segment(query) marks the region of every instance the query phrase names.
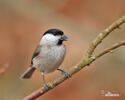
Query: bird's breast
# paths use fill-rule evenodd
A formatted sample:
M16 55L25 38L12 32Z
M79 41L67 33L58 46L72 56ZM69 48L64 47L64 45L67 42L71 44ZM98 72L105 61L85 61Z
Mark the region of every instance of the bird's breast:
M62 46L58 46L48 47L50 46L46 47L42 47L41 50L40 54L39 54L38 58L34 59L34 64L37 64L35 65L38 70L42 72L42 71L47 73L50 72L51 72L57 69L63 61L64 59L66 49L64 45L60 45Z

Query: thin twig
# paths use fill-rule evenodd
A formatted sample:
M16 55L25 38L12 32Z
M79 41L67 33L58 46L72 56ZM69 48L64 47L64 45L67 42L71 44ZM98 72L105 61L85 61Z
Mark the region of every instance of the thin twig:
M122 41L114 45L110 48L106 49L97 55L95 56L95 60L96 59L104 55L105 54L114 52L113 51L113 50L124 45L125 45L125 41Z
M94 59L93 60L92 55L96 47L101 43L103 39L111 33L111 32L120 27L120 24L121 26L124 22L125 24L125 16L124 16L117 21L111 25L106 29L102 32L100 33L99 34L96 38L91 44L88 49L83 58L79 63L74 66L75 67L70 68L68 72L70 76L71 76L82 69L83 68L88 65L89 65L98 58L102 56L107 53L109 52L107 51L105 51L101 53L97 56L96 55L96 59ZM42 87L36 91L32 93L28 96L23 99L24 100L33 100L37 98L50 90L54 88L58 85L65 81L65 80L68 78L63 75L59 76L61 77L56 78L53 82L49 83L48 84L49 87L50 88L46 89L43 87ZM115 49L121 46L123 46L124 42L122 45L122 43L118 45L116 45L113 47L108 50L111 50Z
M122 17L118 20L112 24L102 32L100 33L99 34L91 44L89 47L87 51L88 57L90 57L94 51L97 46L101 43L104 38L108 36L111 32L118 28L119 30L120 28L120 24L121 26L124 22L125 24L125 16Z

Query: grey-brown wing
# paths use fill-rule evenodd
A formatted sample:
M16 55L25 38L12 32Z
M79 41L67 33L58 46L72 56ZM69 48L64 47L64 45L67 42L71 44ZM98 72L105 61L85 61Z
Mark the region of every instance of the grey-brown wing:
M38 45L34 52L32 56L31 63L32 66L33 64L33 58L34 58L39 55L41 48L41 47L42 46Z

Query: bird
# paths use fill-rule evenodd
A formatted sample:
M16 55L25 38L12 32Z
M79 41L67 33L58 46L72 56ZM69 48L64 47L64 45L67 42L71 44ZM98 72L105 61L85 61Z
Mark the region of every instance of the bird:
M31 64L29 68L22 74L20 78L25 79L29 79L32 75L36 69L41 72L43 83L44 86L47 90L48 86L45 80L44 74L51 73L49 72L54 72L56 70L61 71L66 77L70 77L71 76L67 73L69 72L64 71L63 69L59 69L59 68L63 61L66 53L66 47L63 42L63 41L67 41L68 37L66 35L65 36L63 31L59 29L53 28L54 29L49 29L46 31L44 33L42 37L33 54L31 60Z

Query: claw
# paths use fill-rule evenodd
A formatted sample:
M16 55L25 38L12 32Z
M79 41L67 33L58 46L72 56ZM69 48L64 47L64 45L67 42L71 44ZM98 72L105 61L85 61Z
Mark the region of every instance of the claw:
M48 89L48 85L45 83L43 83L44 87L47 89Z
M61 69L56 69L62 72L61 73L65 75L65 76L69 78L71 76L68 74L69 73Z

